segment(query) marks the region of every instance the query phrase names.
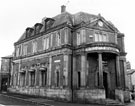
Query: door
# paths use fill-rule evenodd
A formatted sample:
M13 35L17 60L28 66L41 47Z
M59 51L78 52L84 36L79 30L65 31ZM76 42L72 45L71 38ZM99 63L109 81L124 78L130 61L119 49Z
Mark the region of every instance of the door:
M109 98L109 94L108 83L108 77L106 72L103 72L103 83L105 91L106 98Z

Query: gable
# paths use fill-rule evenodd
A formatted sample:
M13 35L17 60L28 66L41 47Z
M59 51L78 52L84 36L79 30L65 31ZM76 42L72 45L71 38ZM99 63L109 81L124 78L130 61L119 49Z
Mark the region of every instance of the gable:
M90 22L84 26L91 28L102 30L113 32L117 32L117 29L116 29L109 23L105 20L101 18L98 19L92 22Z

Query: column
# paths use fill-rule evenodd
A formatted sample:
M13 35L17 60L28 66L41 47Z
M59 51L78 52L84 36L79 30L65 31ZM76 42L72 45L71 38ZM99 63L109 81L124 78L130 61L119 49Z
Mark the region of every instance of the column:
M63 74L65 78L65 82L62 83L66 86L68 86L68 62L70 61L68 60L69 56L67 54L64 55L64 71ZM63 80L64 81L64 80ZM64 83L65 83L65 84Z
M121 81L120 70L119 57L120 56L116 56L116 65L117 77L117 87L120 87L121 85Z
M38 69L36 67L35 74L35 84L34 84L37 88L38 84Z
M99 87L103 88L103 73L102 60L102 54L100 53L98 53L98 62L99 74Z
M83 86L83 88L86 84L86 57L84 53L81 55L81 86Z
M47 81L50 88L51 84L51 77L52 65L52 56L50 56L49 59L49 64L48 77L48 81Z
M18 79L17 86L20 86L20 72L18 72Z
M125 81L124 87L125 89L128 88L127 79L127 72L126 68L127 70L126 65L126 59L122 60L124 61L124 69Z
M28 80L29 78L28 82L28 86L31 86L31 72L29 70L28 75Z
M27 88L28 84L28 70L26 68L25 75L25 85Z

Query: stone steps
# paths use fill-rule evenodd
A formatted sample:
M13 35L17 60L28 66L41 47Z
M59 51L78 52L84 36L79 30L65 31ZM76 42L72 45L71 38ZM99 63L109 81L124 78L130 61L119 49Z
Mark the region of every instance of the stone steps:
M124 106L124 104L116 100L108 99L106 99L106 105L109 106Z

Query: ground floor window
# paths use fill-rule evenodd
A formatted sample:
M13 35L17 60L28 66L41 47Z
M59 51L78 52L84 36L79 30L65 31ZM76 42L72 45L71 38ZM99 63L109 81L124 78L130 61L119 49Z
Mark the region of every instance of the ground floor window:
M20 86L24 86L25 84L25 73L21 73L20 76Z
M78 88L81 87L81 72L78 72Z
M59 87L60 83L59 85L60 81L59 79L60 79L59 71L57 71L56 74L56 87Z
M35 82L35 70L34 72L30 72L30 86L34 86Z
M47 68L46 70L42 70L41 73L41 86L46 86L47 84Z

